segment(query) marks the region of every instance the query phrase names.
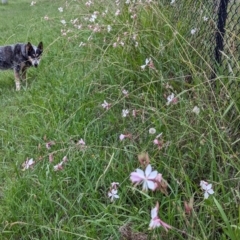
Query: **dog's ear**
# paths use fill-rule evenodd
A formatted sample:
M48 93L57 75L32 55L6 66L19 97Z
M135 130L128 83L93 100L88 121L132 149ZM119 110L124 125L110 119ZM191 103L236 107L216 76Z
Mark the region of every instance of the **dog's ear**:
M26 53L31 52L29 51L33 50L33 48L30 42L28 42L25 47L26 51Z
M39 48L42 52L43 50L43 43L41 41L38 45L38 50Z

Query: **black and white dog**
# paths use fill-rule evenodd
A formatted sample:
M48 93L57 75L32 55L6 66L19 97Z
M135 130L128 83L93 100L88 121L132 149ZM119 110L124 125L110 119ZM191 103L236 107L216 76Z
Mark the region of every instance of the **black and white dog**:
M37 47L28 42L27 44L19 43L12 45L4 46L0 46L0 70L4 70L13 69L15 77L16 89L18 92L20 89L20 79L24 80L26 79L26 75L27 69L28 68L32 66L36 67L39 65L41 54L42 56L43 48L43 44L44 43L40 42Z

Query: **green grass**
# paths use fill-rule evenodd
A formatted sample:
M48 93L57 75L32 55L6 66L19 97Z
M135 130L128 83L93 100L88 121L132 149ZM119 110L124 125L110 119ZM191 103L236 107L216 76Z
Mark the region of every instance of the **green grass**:
M72 1L38 0L35 6L30 6L31 1L24 0L14 1L9 0L9 4L0 6L1 35L0 45L11 43L29 41L36 45L43 40L44 52L39 69L29 69L27 83L23 83L21 91L16 93L12 71L0 71L0 105L1 109L0 122L0 223L1 239L122 239L138 239L123 234L121 226L131 226L132 235L138 233L147 235L149 239L229 239L236 240L240 238L239 175L240 164L239 157L239 97L229 83L230 81L239 84L239 79L218 74L216 81L216 88L212 89L209 73L211 66L199 51L197 42L205 32L198 33L195 38L189 34L193 25L183 24L182 19L176 20L173 7L169 5L143 4L115 6L115 2L100 1L87 8L84 1ZM160 172L168 183L168 196L158 191L145 193L141 191L141 187L134 187L129 180L130 173L141 167L137 156L143 152L148 152L153 168ZM160 206L159 217L173 227L166 233L162 227L148 231L151 210L158 200ZM214 195L205 200L199 185L201 179L213 184ZM120 198L111 203L107 194L112 182L119 182L118 194ZM193 209L189 217L184 210L184 202L194 197ZM164 145L160 151L152 142L161 131ZM22 164L29 158L36 160L33 168L22 171ZM166 99L173 91L179 100L176 104L166 105ZM54 166L63 160L64 155L69 158L62 171L54 171ZM91 16L95 10L99 12L95 24L83 19ZM150 56L153 61L155 69L141 67ZM132 134L132 139L119 140L119 134ZM105 99L111 106L109 110L103 109L101 105ZM121 115L123 109L129 109L130 113L125 119ZM70 21L77 18L77 25L83 24L79 30ZM82 147L76 144L81 138L86 142L86 146ZM45 144L51 140L56 143L48 150ZM92 32L96 22L101 27L99 32ZM199 116L191 111L197 105L200 110ZM191 14L185 14L186 23L191 22ZM155 135L149 135L149 127L157 130ZM118 7L122 10L119 16L114 15ZM123 88L129 91L127 97L122 92ZM66 37L61 34L61 29L68 32ZM132 110L137 110L136 118L132 116ZM61 22L62 18L68 22L65 27ZM53 162L49 162L50 153L54 156ZM111 32L106 31L108 24L112 27ZM64 8L62 14L58 10L59 6ZM108 8L105 18L101 15ZM135 12L137 17L130 18ZM128 8L134 8L131 14Z

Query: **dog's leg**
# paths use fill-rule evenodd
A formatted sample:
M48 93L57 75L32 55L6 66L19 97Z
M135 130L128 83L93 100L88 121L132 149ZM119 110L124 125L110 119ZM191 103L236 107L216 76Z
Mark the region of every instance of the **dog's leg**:
M20 70L20 67L15 67L17 68L14 68L15 81L16 87L16 91L19 91L21 87L20 84L20 72L19 74Z
M25 82L26 78L27 67L23 67L22 70L22 75L21 73L22 79L23 80L24 80Z

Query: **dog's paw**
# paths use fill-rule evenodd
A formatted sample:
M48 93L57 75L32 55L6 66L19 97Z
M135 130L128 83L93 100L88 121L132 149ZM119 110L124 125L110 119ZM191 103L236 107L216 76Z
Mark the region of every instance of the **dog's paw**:
M20 91L20 87L21 88L19 83L16 83L16 91Z

